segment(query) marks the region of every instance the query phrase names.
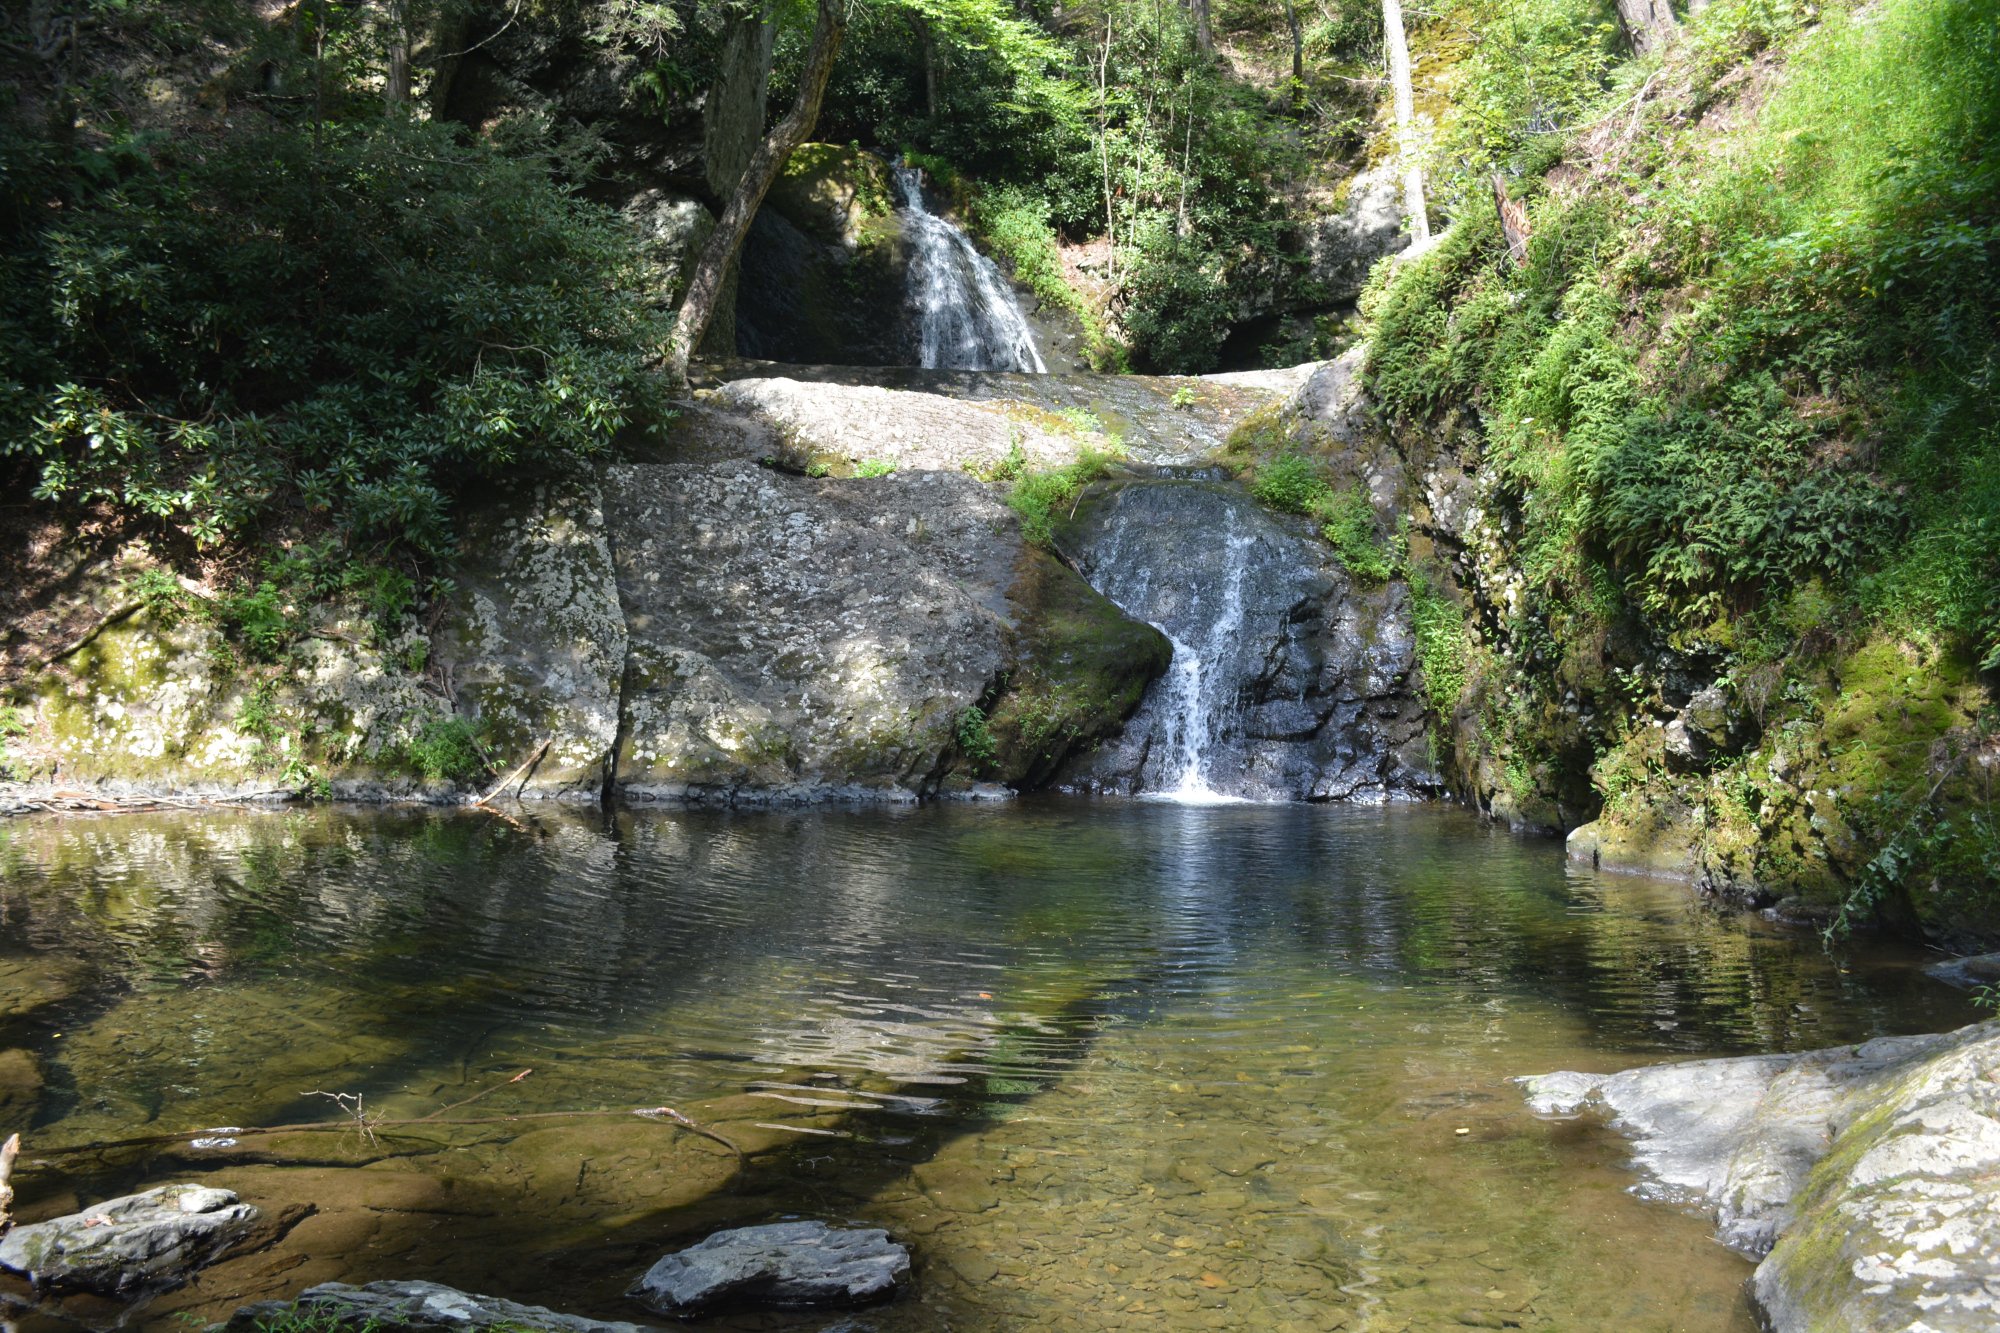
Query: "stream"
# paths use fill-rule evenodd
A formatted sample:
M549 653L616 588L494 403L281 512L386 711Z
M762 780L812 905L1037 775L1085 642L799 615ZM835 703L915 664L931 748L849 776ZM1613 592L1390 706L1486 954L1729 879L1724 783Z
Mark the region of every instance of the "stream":
M420 1277L603 1318L644 1318L619 1293L654 1257L719 1227L800 1216L889 1227L916 1255L913 1291L863 1318L881 1333L1092 1328L1404 1331L1485 1328L1752 1331L1745 1262L1713 1241L1705 1217L1634 1198L1622 1141L1597 1125L1532 1118L1508 1078L1557 1068L1614 1069L1667 1058L1813 1048L1882 1034L1949 1029L1975 1016L1910 950L1860 945L1829 957L1813 937L1702 908L1682 886L1575 869L1554 843L1514 840L1448 808L1038 798L1006 805L731 813L300 809L13 821L0 827L0 1108L27 1139L19 1213L29 1221L149 1184L193 1178L233 1188L263 1207L318 1206L279 1241L152 1303L136 1322L164 1329L322 1281ZM36 1160L37 1150L182 1130L339 1118L325 1091L407 1118L480 1095L460 1117L660 1105L739 1107L727 1128L774 1143L733 1183L711 1147L655 1126L584 1119L426 1128L418 1138L337 1134ZM704 1321L712 1329L820 1330L829 1316L765 1314Z

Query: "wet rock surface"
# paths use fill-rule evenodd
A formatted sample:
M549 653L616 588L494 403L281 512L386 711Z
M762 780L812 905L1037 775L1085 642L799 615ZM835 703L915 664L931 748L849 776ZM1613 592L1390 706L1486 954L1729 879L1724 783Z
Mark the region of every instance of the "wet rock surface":
M1532 1110L1559 1116L1599 1107L1636 1141L1636 1163L1649 1179L1642 1191L1715 1209L1722 1240L1762 1260L1753 1282L1757 1298L1777 1333L1903 1329L1953 1333L1992 1329L2000 1314L2000 1082L2000 1023L1986 1022L1945 1034L1886 1038L1832 1050L1660 1066L1611 1075L1561 1073L1522 1080Z
M221 1333L257 1333L273 1320L296 1312L313 1320L315 1328L371 1330L400 1333L475 1333L479 1330L551 1330L555 1333L642 1333L644 1325L593 1320L423 1281L376 1281L359 1287L331 1281L306 1290L296 1301L267 1301L244 1307L217 1329Z
M1430 791L1437 783L1426 764L1406 589L1398 582L1370 589L1350 577L1327 547L1304 529L1258 506L1241 488L1222 482L1161 480L1114 485L1089 498L1060 540L1081 573L1128 614L1161 627L1175 642L1176 662L1116 743L1108 744L1071 771L1069 780L1088 789L1126 793L1175 789L1191 779L1224 794L1262 799L1374 799Z
M718 1233L657 1262L628 1293L662 1314L692 1315L727 1306L760 1306L785 1309L832 1308L866 1304L889 1298L910 1272L909 1252L880 1229L836 1228L810 1220L741 1228Z
M118 1296L179 1284L246 1236L258 1221L260 1212L230 1191L187 1184L165 1186L97 1204L78 1213L12 1229L0 1242L0 1267L28 1277L40 1286Z

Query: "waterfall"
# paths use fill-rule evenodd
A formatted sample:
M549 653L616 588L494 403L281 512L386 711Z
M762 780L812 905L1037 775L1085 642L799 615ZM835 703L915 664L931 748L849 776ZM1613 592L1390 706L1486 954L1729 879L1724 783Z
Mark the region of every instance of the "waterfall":
M1155 566L1142 558L1131 558L1121 549L1127 528L1116 528L1091 569L1093 585L1123 610L1159 628L1173 646L1172 663L1128 729L1149 735L1143 771L1143 797L1187 804L1233 803L1244 799L1218 787L1210 765L1239 726L1239 659L1245 651L1245 582L1257 545L1256 534L1240 530L1234 513L1226 513L1219 550L1202 562L1200 576L1192 569L1168 570L1166 582L1157 581Z
M909 298L918 315L922 367L930 368L1046 372L1046 367L1011 286L994 263L975 248L963 229L929 211L924 197L922 172L916 168L897 164L892 170L904 205L904 229L913 249Z

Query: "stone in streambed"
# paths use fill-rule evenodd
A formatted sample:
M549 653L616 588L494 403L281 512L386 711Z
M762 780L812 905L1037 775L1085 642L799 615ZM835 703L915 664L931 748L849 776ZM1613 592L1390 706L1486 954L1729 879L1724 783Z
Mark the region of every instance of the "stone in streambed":
M763 1225L719 1232L688 1248L660 1259L627 1293L660 1313L690 1316L732 1304L792 1309L854 1306L888 1298L910 1271L909 1252L880 1229L833 1228L819 1221Z
M111 1200L67 1216L15 1228L0 1242L0 1266L46 1287L118 1295L179 1284L245 1236L261 1216L254 1206L240 1202L235 1192L179 1183Z
M245 1306L212 1333L255 1333L294 1313L310 1317L313 1328L371 1330L387 1333L472 1333L482 1330L549 1330L553 1333L645 1333L644 1326L629 1323L596 1321L424 1281L378 1281L359 1287L333 1281L307 1289L295 1303L275 1301Z

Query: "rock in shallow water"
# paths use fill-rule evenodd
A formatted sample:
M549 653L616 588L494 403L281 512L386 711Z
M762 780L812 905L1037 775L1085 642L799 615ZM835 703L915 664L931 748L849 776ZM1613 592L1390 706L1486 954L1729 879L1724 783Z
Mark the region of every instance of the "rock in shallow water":
M311 1287L293 1302L264 1302L239 1309L216 1333L254 1333L295 1310L313 1316L315 1328L373 1330L385 1333L453 1333L482 1330L550 1330L554 1333L644 1333L644 1326L629 1323L596 1321L424 1281L378 1281L360 1287L334 1282Z
M658 1312L685 1316L727 1305L753 1305L789 1309L852 1306L888 1298L910 1271L909 1252L880 1229L841 1229L817 1221L773 1224L723 1231L657 1262L628 1293Z
M1564 1073L1520 1080L1536 1112L1565 1115L1599 1105L1637 1142L1636 1163L1652 1180L1643 1191L1698 1201L1716 1208L1723 1240L1763 1259L1753 1280L1756 1295L1776 1333L1835 1333L1898 1330L1921 1333L1983 1333L2000 1326L2000 1022L1986 1022L1943 1035L1891 1038L1806 1054L1692 1062L1603 1075Z
M259 1218L259 1211L230 1191L179 1183L111 1200L70 1215L12 1229L0 1243L0 1266L28 1277L39 1285L117 1295L178 1284L244 1236Z

